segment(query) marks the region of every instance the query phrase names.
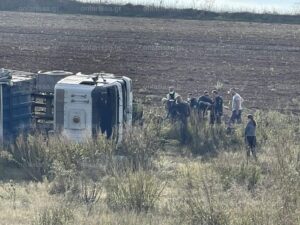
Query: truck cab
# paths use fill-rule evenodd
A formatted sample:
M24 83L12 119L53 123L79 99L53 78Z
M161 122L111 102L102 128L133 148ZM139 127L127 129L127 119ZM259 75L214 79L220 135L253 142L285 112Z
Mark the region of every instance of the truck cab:
M133 99L132 92L132 83L130 78L126 77L117 77L112 74L102 73L97 73L89 75L78 73L78 74L64 78L55 85L54 94L54 129L71 140L76 141L83 141L89 138L96 137L100 134L104 134L109 138L115 138L118 142L122 141L124 129L132 124L132 103Z

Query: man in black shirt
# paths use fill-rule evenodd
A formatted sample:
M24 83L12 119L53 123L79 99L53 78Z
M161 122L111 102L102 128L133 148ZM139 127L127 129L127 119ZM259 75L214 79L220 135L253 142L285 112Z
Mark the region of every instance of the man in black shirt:
M221 118L223 114L223 99L219 94L217 90L213 90L212 92L213 98L213 104L211 114L211 124L214 124L216 122L217 124L221 124Z
M198 103L198 113L202 113L203 118L204 118L206 114L207 116L207 111L210 110L213 103L212 99L210 98L209 93L208 91L204 91L204 95L200 97L199 96Z
M183 101L181 96L177 96L176 101L176 109L180 123L180 128L181 142L182 144L186 144L188 137L188 118L190 115L190 107L188 103L184 101Z
M191 93L189 93L187 100L187 102L190 106L192 109L196 109L198 104L197 101L197 100L194 96L193 98L193 94Z

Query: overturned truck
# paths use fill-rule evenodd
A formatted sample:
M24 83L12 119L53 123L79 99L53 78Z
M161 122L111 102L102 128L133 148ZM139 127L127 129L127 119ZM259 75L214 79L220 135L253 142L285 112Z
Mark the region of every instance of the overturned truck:
M53 131L61 134L70 140L78 141L82 141L89 138L95 138L101 133L120 142L122 139L125 127L130 127L132 123L132 105L133 99L132 86L132 82L130 78L124 76L118 77L112 74L105 73L85 74L80 73L74 74L70 72L62 71L55 71L32 73L1 69L0 74L0 139L1 143L12 143L19 134L29 132L35 129L46 131Z

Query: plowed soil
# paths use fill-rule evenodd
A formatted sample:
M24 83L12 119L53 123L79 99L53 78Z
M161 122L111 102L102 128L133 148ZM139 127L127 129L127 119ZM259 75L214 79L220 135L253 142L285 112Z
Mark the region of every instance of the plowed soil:
M246 107L251 108L273 109L299 112L300 104L300 26L296 25L209 21L178 20L108 17L8 12L0 12L0 67L35 72L39 70L64 70L89 73L104 71L131 77L134 81L135 95L142 96L150 95L157 100L167 92L168 86L172 85L185 97L190 91L198 97L205 89L212 90L218 83L225 97L229 99L225 92L231 87L239 88L242 96L246 99Z

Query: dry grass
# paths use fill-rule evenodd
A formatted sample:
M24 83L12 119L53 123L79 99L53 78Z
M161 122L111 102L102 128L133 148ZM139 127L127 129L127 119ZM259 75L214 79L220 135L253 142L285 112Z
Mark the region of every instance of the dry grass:
M257 113L257 120L259 125L258 132L259 147L258 152L258 163L251 159L247 165L245 149L241 146L233 151L228 148L228 142L224 140L219 143L218 155L214 157L205 157L188 154L193 149L177 145L175 141L168 140L164 150L160 149L145 156L145 146L151 150L160 145L156 141L152 146L153 134L165 129L170 129L169 126L148 124L150 128L140 139L140 144L135 138L142 134L137 128L138 135L133 133L127 137L123 146L127 149L128 156L134 155L135 162L144 163L144 156L151 162L151 166L141 167L134 166L122 157L116 158L114 151L109 151L109 146L105 141L83 146L67 146L61 143L54 145L66 148L57 152L64 153L71 151L80 152L84 159L101 159L101 165L91 171L83 167L74 166L79 157L73 162L73 154L67 154L63 157L52 156L57 161L54 168L56 178L69 173L70 183L64 179L38 182L3 182L0 186L0 224L54 224L53 221L59 221L55 224L102 224L113 225L117 224L142 225L159 224L166 225L170 224L237 225L283 225L298 225L300 221L300 143L296 135L299 130L299 117L285 116L278 113ZM63 191L52 192L54 182L61 183L67 183ZM238 143L242 143L243 137L237 135ZM66 208L61 214L61 207ZM180 150L184 147L185 151Z

